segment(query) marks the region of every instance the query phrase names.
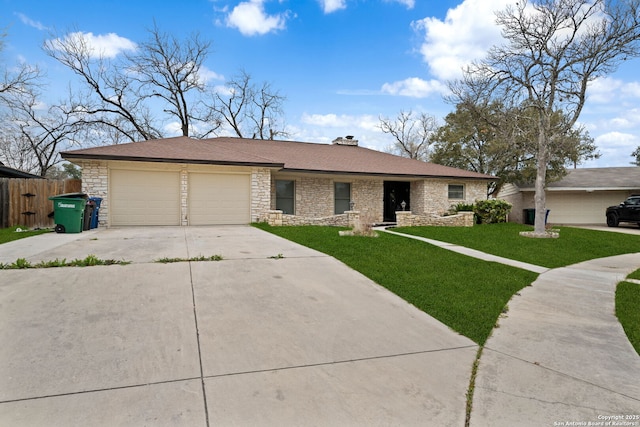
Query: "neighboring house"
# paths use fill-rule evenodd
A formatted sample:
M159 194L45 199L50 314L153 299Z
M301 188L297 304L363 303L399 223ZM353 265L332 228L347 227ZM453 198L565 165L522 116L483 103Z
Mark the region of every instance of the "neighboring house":
M332 145L299 142L243 139L226 137L198 140L185 137L171 138L68 151L60 154L65 159L82 167L83 192L103 198L100 213L100 224L111 226L140 225L194 225L239 224L269 220L277 209L282 212L280 219L283 224L323 223L342 224L346 212L357 211L372 222L395 222L397 211L405 210L417 214L444 213L452 204L469 203L486 198L487 186L495 177L405 158L361 147L350 137L336 139Z
M617 205L633 194L640 194L640 167L609 167L607 168L593 168L571 169L562 180L548 184L546 192L546 206L549 211L548 222L554 224L606 224L605 211L608 206ZM503 186L497 197L508 201L514 205L509 216L509 221L522 223L526 222L524 209L535 209L534 196L534 184L508 184Z
M0 178L11 178L40 179L44 179L43 177L29 173L16 169L6 166L0 161Z

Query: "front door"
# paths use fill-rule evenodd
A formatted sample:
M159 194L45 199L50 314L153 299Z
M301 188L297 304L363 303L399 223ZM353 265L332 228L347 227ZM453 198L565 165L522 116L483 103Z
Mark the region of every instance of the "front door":
M390 181L384 181L384 209L383 218L385 222L396 222L396 211L403 211L401 210L410 211L410 182ZM404 202L404 210L402 206L403 201Z

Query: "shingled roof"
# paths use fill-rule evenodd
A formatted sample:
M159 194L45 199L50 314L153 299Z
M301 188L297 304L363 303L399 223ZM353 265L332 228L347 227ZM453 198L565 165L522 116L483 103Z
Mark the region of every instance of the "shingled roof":
M630 167L611 167L570 169L565 177L558 181L547 184L547 190L552 191L583 190L589 189L598 190L637 190L640 186L640 167ZM520 190L528 191L532 191L536 188L533 183L519 185Z
M75 150L61 153L63 158L70 161L88 159L182 163L226 165L257 166L275 168L281 171L295 172L326 173L419 177L438 177L492 180L497 178L488 175L406 158L357 146L333 144L323 144L288 141L260 140L225 137L200 140L184 137L162 139Z

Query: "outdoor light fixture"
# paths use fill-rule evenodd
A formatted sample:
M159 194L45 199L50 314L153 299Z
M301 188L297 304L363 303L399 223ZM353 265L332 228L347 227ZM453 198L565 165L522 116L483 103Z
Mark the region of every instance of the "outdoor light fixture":
M406 206L407 205L405 201L403 200L400 204L402 208L403 212L405 210Z
M349 204L350 206L350 210L353 211L354 209L355 203L352 201L351 200Z

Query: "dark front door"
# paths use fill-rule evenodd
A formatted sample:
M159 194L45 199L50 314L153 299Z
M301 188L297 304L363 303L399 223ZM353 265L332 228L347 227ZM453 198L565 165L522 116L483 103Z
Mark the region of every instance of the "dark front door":
M404 211L410 211L410 182L388 181L384 181L384 222L396 222L396 211L403 211L402 202L405 203Z

